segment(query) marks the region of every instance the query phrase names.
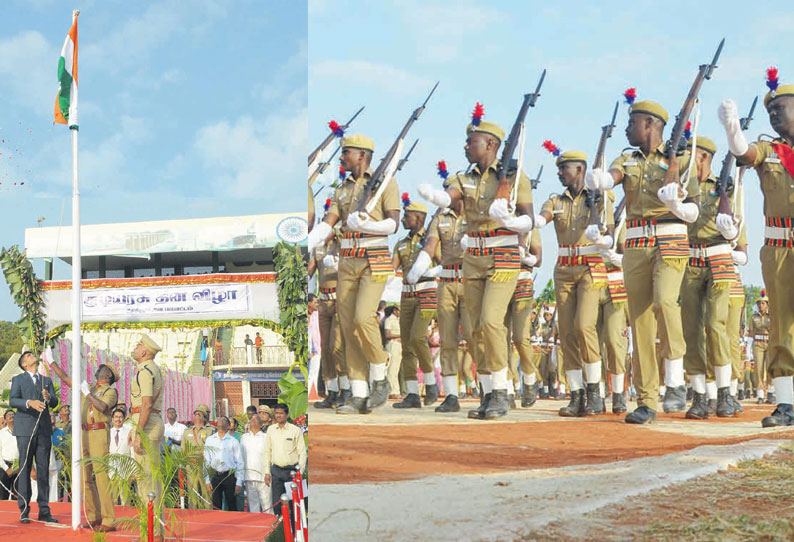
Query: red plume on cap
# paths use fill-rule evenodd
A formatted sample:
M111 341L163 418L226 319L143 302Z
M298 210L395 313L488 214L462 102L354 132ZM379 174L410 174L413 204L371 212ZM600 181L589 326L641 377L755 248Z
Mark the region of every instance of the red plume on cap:
M328 211L330 207L332 202L331 198L327 198L324 205L324 209L326 212Z
M340 138L344 136L344 131L340 125L334 120L330 120L328 124L329 129L333 132L335 136Z
M401 197L403 205L404 208L408 207L411 203L410 197L408 193L409 192L404 192Z
M560 156L560 151L559 147L554 144L551 140L545 140L542 144L543 148L556 157Z
M686 126L685 124L684 135L685 139L689 140L691 137L691 125L692 125L691 121L687 121Z
M473 126L479 126L482 118L484 114L484 107L479 101L475 103L475 107L472 113L471 121Z
M449 175L445 161L439 161L437 164L437 170L438 174L443 180L447 180L447 179Z
M766 295L766 294L765 290L762 290L761 293L761 297L765 297Z
M775 91L778 87L779 82L778 81L778 70L774 65L766 69L767 77L766 84L770 91Z
M625 100L629 105L633 104L636 98L636 88L634 87L629 87L623 94Z

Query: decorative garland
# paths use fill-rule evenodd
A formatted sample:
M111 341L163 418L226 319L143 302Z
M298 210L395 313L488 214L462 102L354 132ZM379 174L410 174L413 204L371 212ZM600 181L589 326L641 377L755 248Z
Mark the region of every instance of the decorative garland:
M33 268L24 251L20 253L19 246L15 245L7 249L0 250L0 264L14 301L21 309L21 317L16 323L20 328L23 340L37 355L45 349L46 332L45 315L43 310L44 304L42 293L42 281L36 278Z
M303 366L307 366L308 358L308 322L307 299L307 272L306 263L299 246L284 242L279 242L273 249L275 267L277 272L278 300L280 315L280 326L284 330L283 334L285 343L295 354L295 360Z

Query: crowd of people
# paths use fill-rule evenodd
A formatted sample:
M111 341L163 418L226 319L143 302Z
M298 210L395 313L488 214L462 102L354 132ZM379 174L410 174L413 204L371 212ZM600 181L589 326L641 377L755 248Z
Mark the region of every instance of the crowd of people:
M442 186L419 185L418 195L438 208L428 223L428 207L398 189L396 178L371 169L375 146L368 136L341 134L340 181L324 206L324 217L309 233L309 275L317 274L321 369L327 396L314 407L335 409L337 414L367 414L394 398L393 408L415 409L437 402L441 388L446 395L436 412L459 412L459 394L479 394L480 405L466 414L473 419L496 419L508 414L518 394L523 407L531 407L539 395L564 395L570 402L558 411L561 416L587 416L606 412L605 398L630 424L654 423L657 410L686 413L686 418L731 417L743 413L738 390L748 384L757 399L777 405L761 424L766 427L794 424L794 332L794 301L787 281L794 275L794 149L794 85L778 85L776 69L764 102L777 137L747 143L734 101L726 99L717 110L728 141L727 168L719 178L711 170L718 151L714 141L681 124L682 141L666 145L663 135L669 116L663 105L649 99L637 100L635 88L623 93L630 106L626 135L630 147L609 163L603 154L606 133L590 168L587 153L545 141L543 145L554 157L561 189L534 210L531 180L508 161L516 155L498 156L507 134L498 124L484 119L484 107L478 102L466 131L464 149L468 170L450 175L444 162L437 164ZM748 261L743 175L746 169L755 168L764 200L764 237L760 255L766 292L743 332L746 296L739 269ZM542 263L540 228L552 225L558 244L552 291L535 297L533 276ZM402 275L402 301L378 324L378 305L388 277ZM438 324L440 379L435 375L431 318ZM401 210L405 236L390 250L389 236L396 232ZM742 345L752 354L753 374L748 379ZM616 205L615 187L622 185L624 200ZM637 408L628 413L627 394L636 400Z
M200 468L188 470L184 490L196 497L187 501L199 508L238 511L247 511L280 514L279 500L292 471L307 472L307 450L303 429L291 422L287 404L248 406L244 418L221 416L210 423L210 407L204 404L196 405L191 423L179 423L175 408L167 407L165 420L160 416L164 409L162 374L154 360L161 347L144 334L132 355L138 365L131 392L132 404L119 403L115 384L119 378L114 367L103 364L98 367L94 385L82 384L81 418L83 457L95 459L84 463L82 473L85 523L81 526L103 532L115 531L115 506L148 502L146 495L152 490L161 500L163 492L154 473L166 454L176 452L199 453ZM51 378L38 371L42 362L69 387L73 381L57 364L49 364L30 352L25 352L16 360L23 372L12 380L9 409L3 413L3 426L0 430L0 500L18 500L21 523L30 523L30 502L38 501L40 522L58 522L50 515L48 502L71 501L71 410L68 404L58 406ZM134 480L127 479L124 456L134 459L140 468Z

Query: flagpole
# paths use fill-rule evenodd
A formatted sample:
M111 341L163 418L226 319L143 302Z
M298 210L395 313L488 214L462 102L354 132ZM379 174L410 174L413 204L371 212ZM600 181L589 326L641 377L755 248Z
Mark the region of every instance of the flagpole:
M73 185L72 212L72 293L71 306L72 328L72 365L71 369L72 381L71 397L72 427L72 460L71 483L72 496L71 500L72 526L73 530L77 530L80 525L81 514L80 509L82 501L82 472L80 466L80 461L82 454L81 431L82 427L81 412L82 401L80 388L84 378L81 365L81 280L82 276L81 253L79 187L78 166L78 126L70 124L70 130L72 137L72 151L73 165L72 169ZM75 10L73 16L75 21L80 11Z

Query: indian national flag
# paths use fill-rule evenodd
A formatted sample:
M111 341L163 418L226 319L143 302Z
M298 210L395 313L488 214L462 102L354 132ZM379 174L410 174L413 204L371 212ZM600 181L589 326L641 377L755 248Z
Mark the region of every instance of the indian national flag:
M75 11L73 17L73 23L64 42L58 66L59 91L56 97L54 111L54 123L68 124L70 128L78 129L78 121L78 32L77 19L79 12Z

